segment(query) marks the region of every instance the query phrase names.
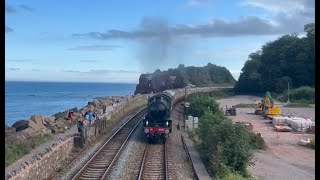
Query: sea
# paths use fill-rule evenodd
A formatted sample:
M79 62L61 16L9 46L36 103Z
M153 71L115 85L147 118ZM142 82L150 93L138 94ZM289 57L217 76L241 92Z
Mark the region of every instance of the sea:
M31 115L39 114L40 115L51 116L56 113L64 111L68 109L76 107L79 109L85 106L90 101L98 97L113 96L133 95L135 90L136 84L126 83L80 83L58 82L28 82L6 81L5 84L5 123L10 126L19 120L28 120Z

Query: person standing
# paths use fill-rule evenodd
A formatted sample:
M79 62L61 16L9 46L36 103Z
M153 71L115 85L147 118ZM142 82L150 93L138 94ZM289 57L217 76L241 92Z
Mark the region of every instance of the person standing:
M68 116L70 120L71 124L73 124L74 119L74 115L73 111L70 111L68 115Z
M84 132L84 126L83 119L79 119L77 126L78 128L78 133L80 133L80 137L82 138L84 143L85 143Z
M93 118L93 114L91 110L89 110L87 114L87 118L89 122L89 126L91 126L91 122Z

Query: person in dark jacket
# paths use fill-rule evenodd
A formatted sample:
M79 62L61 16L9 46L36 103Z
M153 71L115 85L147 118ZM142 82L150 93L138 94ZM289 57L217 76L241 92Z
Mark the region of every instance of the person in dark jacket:
M78 122L77 126L78 128L78 133L80 133L80 135L83 139L84 143L85 142L84 135L84 124L83 119L80 119Z

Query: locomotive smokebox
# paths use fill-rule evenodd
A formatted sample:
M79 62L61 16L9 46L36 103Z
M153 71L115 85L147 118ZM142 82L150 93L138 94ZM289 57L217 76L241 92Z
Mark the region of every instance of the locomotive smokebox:
M149 114L151 118L152 119L158 121L163 119L167 116L168 108L168 107L164 101L158 100L156 101L151 103L151 105L149 107Z

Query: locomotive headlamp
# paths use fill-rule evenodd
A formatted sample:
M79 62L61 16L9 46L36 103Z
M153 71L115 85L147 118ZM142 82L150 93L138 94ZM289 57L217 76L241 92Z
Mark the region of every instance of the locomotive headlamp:
M170 125L169 124L168 120L167 122L166 120L166 126Z
M149 129L145 128L147 129L144 129L144 131L146 134L149 133Z
M148 126L148 121L146 121L146 126Z

